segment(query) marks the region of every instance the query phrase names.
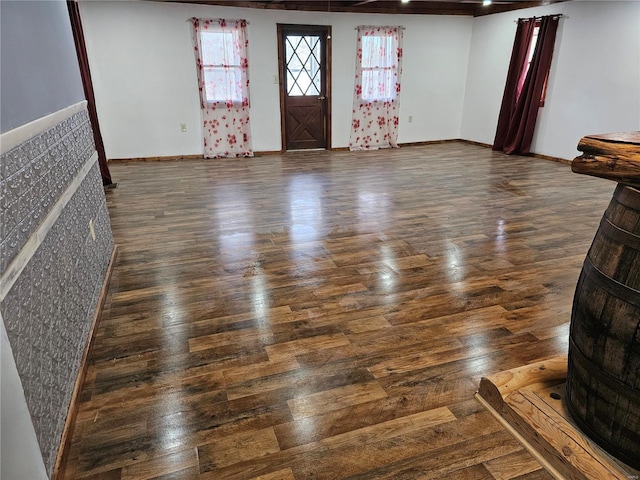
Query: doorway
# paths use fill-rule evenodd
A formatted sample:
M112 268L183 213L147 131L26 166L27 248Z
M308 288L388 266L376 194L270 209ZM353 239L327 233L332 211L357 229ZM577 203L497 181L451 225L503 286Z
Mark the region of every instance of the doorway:
M282 145L283 150L314 149L330 149L330 81L331 77L330 62L330 26L294 25L278 24L278 48L280 89Z

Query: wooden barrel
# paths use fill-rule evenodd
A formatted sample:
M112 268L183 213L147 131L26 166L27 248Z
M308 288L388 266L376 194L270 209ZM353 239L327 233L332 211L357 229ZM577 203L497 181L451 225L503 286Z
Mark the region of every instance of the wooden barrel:
M581 429L607 451L632 467L640 469L640 189L618 184L585 260L578 282L573 304L570 333L566 399L570 413Z

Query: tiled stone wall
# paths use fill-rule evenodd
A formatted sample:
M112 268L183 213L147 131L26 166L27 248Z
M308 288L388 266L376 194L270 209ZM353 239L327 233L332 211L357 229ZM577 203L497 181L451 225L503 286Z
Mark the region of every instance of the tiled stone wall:
M79 170L95 150L92 133L87 111L83 110L45 132L3 154L0 163L0 206L1 210L0 227L0 274L3 273L48 213Z
M14 356L47 470L51 476L81 359L88 337L90 327L114 245L98 165L96 161L75 191L55 222L0 305ZM38 228L84 164L90 160L95 150L91 130L86 111L82 111L8 152L1 157L0 197L2 204L1 259L2 273L9 267L29 238ZM88 226L93 218L96 240L92 239Z

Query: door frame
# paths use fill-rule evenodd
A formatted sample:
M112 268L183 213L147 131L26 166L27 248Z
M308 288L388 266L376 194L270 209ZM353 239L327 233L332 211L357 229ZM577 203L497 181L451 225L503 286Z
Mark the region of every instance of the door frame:
M290 32L303 33L310 32L315 33L320 31L324 33L324 44L325 48L323 61L325 65L325 123L325 140L326 150L331 150L331 105L332 101L331 88L331 80L332 76L331 65L331 25L284 24L277 23L277 32L278 66L280 101L281 133L281 152L287 152L286 144L285 111L286 81L284 52L283 35Z

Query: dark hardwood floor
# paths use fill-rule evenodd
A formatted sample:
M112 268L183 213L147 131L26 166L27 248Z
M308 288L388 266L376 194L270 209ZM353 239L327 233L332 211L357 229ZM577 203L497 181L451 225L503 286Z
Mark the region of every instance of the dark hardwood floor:
M194 160L111 164L112 173L119 186L106 194L119 253L84 385L65 478L138 479L511 479L551 478L472 397L482 376L566 352L572 297L583 260L616 184L573 174L567 165L533 158L509 157L479 146L451 143L373 152L312 152L229 160Z

